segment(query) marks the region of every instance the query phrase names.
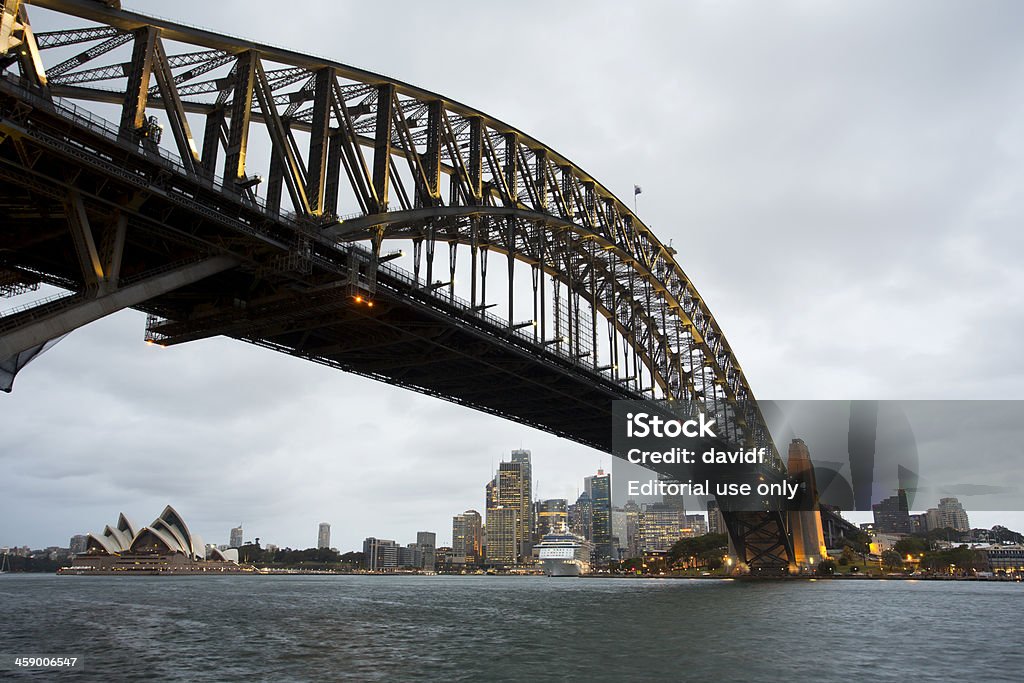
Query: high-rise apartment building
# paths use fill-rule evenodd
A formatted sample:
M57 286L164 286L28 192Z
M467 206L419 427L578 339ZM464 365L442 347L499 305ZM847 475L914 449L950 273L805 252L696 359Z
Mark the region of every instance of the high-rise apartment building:
M907 495L905 489L898 489L897 495L887 498L872 506L874 521L874 531L884 533L910 533L911 527Z
M326 522L320 522L318 530L318 535L317 548L321 549L326 548L330 548L330 524Z
M229 539L229 548L240 548L243 543L243 530L241 524L239 526L231 529Z
M970 525L968 516L962 505L957 498L949 497L940 499L938 506L941 528L950 528L956 531L970 531Z

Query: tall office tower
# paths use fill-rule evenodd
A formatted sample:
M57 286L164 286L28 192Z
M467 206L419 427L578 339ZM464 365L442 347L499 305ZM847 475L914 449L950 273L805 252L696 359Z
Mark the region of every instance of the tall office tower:
M479 563L482 558L482 518L476 510L468 510L463 513L453 517L452 544L452 563L459 565L467 564L474 565Z
M579 496L575 504L569 508L572 508L569 516L570 530L571 532L588 540L591 540L592 526L592 501L588 493L584 491Z
M396 542L392 540L378 539L374 537L367 537L363 543L364 565L368 571L378 571L397 568L399 559L399 549Z
M940 499L938 506L939 515L942 528L949 528L959 531L970 531L970 526L968 516L962 505L957 498L950 497Z
M499 464L497 497L499 507L512 508L517 510L515 535L516 555L522 560L528 558L531 553L530 535L528 527L531 502L526 496L525 485L525 466L523 462L503 462ZM490 517L487 524L490 525Z
M629 499L623 507L626 516L627 530L627 542L625 546L627 558L636 557L640 556L639 537L639 531L638 527L640 508L634 500Z
M942 516L938 508L929 508L925 514L927 532L930 531L943 528L942 523Z
M590 539L595 546L595 561L612 559L614 551L612 544L611 494L611 477L600 468L597 474L586 478L586 483L591 495L591 534Z
M487 510L487 563L495 565L513 565L519 560L519 545L517 541L517 531L520 527L519 521L519 507L500 506Z
M417 533L417 539L416 544L420 552L421 560L419 567L426 571L434 571L436 563L436 534L433 532L424 532L422 531Z
M243 530L241 524L239 526L231 529L229 539L229 548L240 548L243 543Z
M910 533L911 529L906 491L903 489L899 489L896 496L889 497L872 506L875 531L886 533Z
M536 528L536 519L533 506L533 495L534 491L532 475L531 451L524 449L516 449L511 451L511 462L522 464L523 487L524 501L526 502L524 524L526 541L532 546L532 541Z
M707 510L707 519L708 533L715 534L723 534L727 533L724 517L716 499L712 499L707 502L706 508Z
M330 548L330 524L325 522L319 524L318 534L317 549Z
M568 528L567 499L548 499L537 503L536 517L537 521L537 532L536 536L539 540L548 533L559 532Z

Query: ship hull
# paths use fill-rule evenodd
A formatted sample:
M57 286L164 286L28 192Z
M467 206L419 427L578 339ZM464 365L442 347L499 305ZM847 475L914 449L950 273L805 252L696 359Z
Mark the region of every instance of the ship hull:
M552 577L577 577L581 575L581 570L580 566L577 562L560 559L549 559L543 561L545 574Z

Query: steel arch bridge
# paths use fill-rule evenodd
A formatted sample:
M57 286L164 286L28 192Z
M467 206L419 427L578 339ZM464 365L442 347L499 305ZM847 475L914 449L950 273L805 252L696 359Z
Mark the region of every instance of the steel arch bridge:
M770 449L765 475L778 479L786 473L736 358L714 318L674 255L628 207L588 173L539 141L491 116L412 85L338 63L121 10L118 3L89 0L3 0L0 63L0 294L13 295L46 283L66 292L0 317L0 365L9 379L55 338L108 314L129 307L148 313L146 339L164 345L225 335L469 406L611 452L611 400L648 399L685 403L712 415L728 440ZM726 512L731 538L742 560L758 570L784 569L795 561L784 512ZM33 32L28 5L41 9L61 29Z

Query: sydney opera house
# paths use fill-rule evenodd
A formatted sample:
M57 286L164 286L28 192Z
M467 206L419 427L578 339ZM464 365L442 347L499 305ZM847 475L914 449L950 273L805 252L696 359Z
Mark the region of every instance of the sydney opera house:
M71 565L60 570L64 574L192 574L215 573L246 573L256 571L252 567L239 565L237 548L221 551L213 547L208 551L201 537L190 532L186 523L171 506L167 506L158 518L149 525L138 529L123 513L119 515L116 527L106 526L102 534L89 533L86 552L76 555Z

